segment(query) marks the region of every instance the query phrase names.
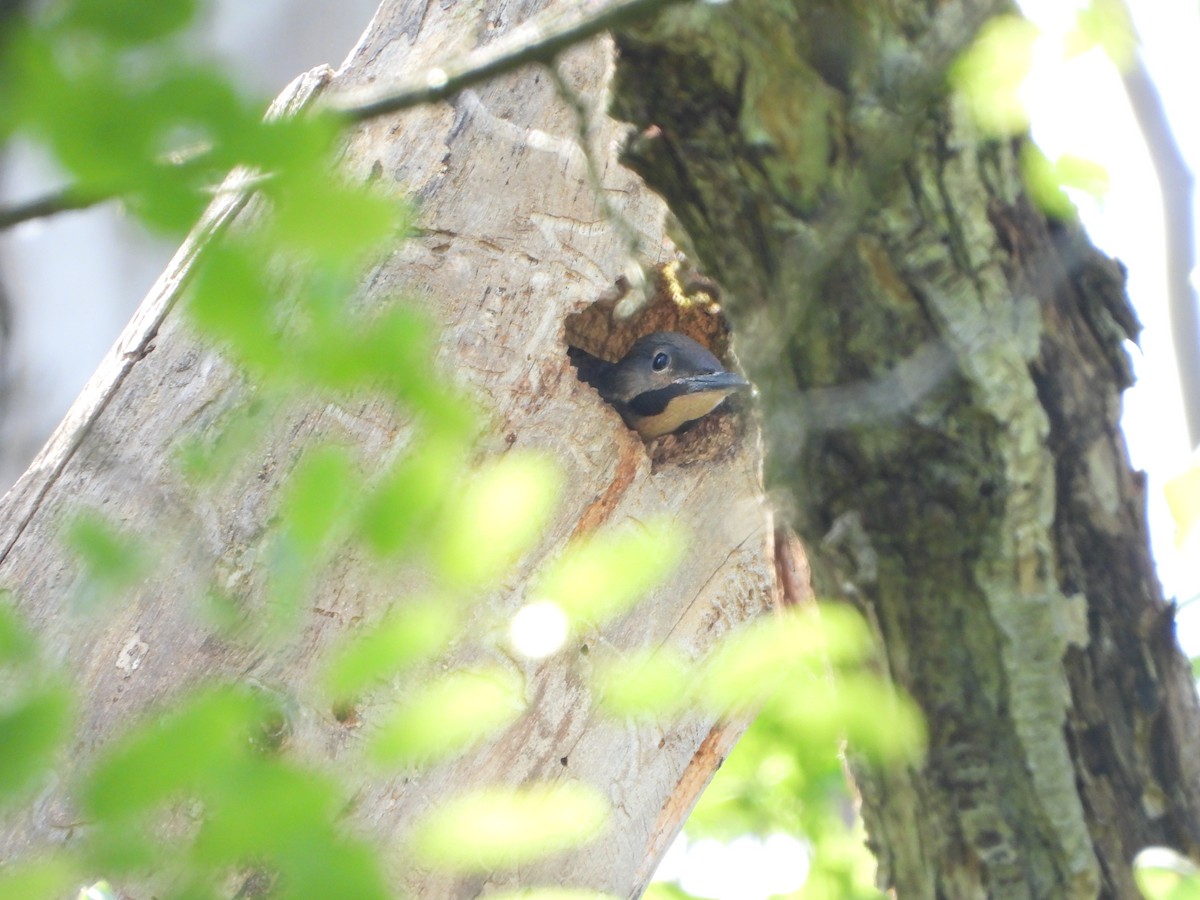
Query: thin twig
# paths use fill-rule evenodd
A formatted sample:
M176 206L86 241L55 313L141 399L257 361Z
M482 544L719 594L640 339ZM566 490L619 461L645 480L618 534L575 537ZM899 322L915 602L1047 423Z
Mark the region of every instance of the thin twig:
M83 194L73 187L66 187L43 195L37 198L10 206L0 208L0 230L7 229L24 222L53 215L57 213L88 208L114 198L114 194L99 193Z
M511 49L508 42L498 48L477 52L465 63L453 69L431 68L420 78L384 91L372 90L372 96L356 101L354 96L345 96L329 105L332 111L350 124L449 98L467 88L533 63L551 64L558 55L576 44L612 29L630 25L670 5L691 0L629 0L611 6L544 36L537 36ZM84 194L69 186L31 201L8 207L0 207L0 231L28 221L67 211L87 208L114 198L114 194L94 193ZM535 21L519 28L511 38L515 41L528 31L538 35L545 27ZM190 155L187 161L194 164L206 154L202 151Z
M466 88L533 63L549 64L561 53L576 44L610 30L630 25L671 5L691 0L626 0L544 36L536 36L513 49L503 47L479 51L456 71L434 68L407 84L384 89L378 96L356 102L349 96L332 108L349 120L355 122L450 98ZM522 30L530 30L536 35L543 29L538 22L533 21L520 28L512 39L518 41Z

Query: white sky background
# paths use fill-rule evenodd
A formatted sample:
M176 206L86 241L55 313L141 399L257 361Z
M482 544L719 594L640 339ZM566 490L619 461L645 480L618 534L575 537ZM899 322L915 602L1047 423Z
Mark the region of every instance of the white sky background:
M1200 592L1200 566L1176 547L1174 529L1164 500L1163 484L1193 464L1175 366L1166 297L1165 236L1159 185L1145 145L1114 67L1098 48L1064 62L1061 36L1074 25L1075 4L1061 0L1023 0L1023 9L1046 33L1035 51L1034 69L1024 97L1031 116L1035 139L1050 158L1069 153L1097 161L1109 172L1110 188L1102 199L1074 196L1093 242L1128 266L1128 289L1144 329L1133 355L1139 381L1125 396L1123 423L1134 467L1148 472L1148 503L1154 553L1167 596L1184 601ZM1200 74L1196 47L1200 45L1200 17L1194 0L1157 0L1129 4L1142 42L1142 55L1163 101L1174 135L1194 174L1200 156L1200 125L1195 96ZM1180 636L1188 655L1200 655L1200 605L1192 605L1180 613Z

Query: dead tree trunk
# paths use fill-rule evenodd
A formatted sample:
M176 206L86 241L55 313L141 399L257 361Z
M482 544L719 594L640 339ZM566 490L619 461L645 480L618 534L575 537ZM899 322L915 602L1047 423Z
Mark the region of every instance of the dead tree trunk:
M625 159L668 200L707 271L721 282L737 328L739 353L765 395L769 477L789 487L795 521L810 550L818 595L853 598L875 623L889 673L918 701L927 716L931 745L923 766L862 781L864 811L885 884L902 897L1136 897L1130 862L1148 844L1200 855L1200 732L1193 684L1147 551L1141 478L1130 471L1116 416L1131 373L1120 342L1136 332L1119 267L1093 250L1076 224L1050 221L1028 199L1020 172L1024 141L987 139L943 88L946 68L988 15L1008 8L997 2L854 4L779 0L675 16L620 36L615 113L639 128Z
M444 328L438 359L447 373L491 410L479 455L532 447L552 456L567 475L558 511L543 539L485 604L495 614L520 608L535 573L575 535L608 524L671 516L693 540L677 576L629 615L544 663L507 661L526 685L530 712L480 749L417 778L363 776L353 786L355 823L396 854L394 884L408 896L475 896L484 880L459 880L404 865L404 841L422 812L471 787L546 779L580 780L610 797L612 825L595 843L517 872L495 873L488 886L569 885L636 896L741 726L690 714L659 724L617 722L595 712L586 677L589 669L627 649L669 644L697 657L733 626L767 609L774 587L769 516L762 502L760 450L752 431L737 437L719 459L650 458L645 446L570 368L564 341L564 319L610 291L632 262L630 232L638 238L641 265L672 260L662 202L614 159L621 128L604 114L603 89L611 69L611 42L600 40L563 55L554 66L566 96L546 68L532 67L406 114L374 119L349 136L344 162L348 177L375 181L419 204L421 234L370 271L356 303L387 305L397 296L414 297ZM198 614L200 597L214 584L249 609L263 602L262 573L279 486L305 447L327 438L356 446L367 459L383 459L405 447L414 427L381 402L302 404L279 412L266 445L247 452L227 481L200 491L187 483L175 463L179 450L252 400L254 387L192 334L179 308L196 248L181 252L48 445L3 503L0 515L0 579L57 664L72 675L81 702L77 731L56 785L0 833L0 856L10 860L73 837L70 775L136 715L211 676L233 677L288 696L295 712L289 742L298 756L355 772L359 732L336 716L313 686L322 651L417 587L374 570L365 555L351 547L325 572L296 642L285 646L224 641ZM542 5L498 3L469 10L454 4L386 1L345 67L333 77L318 72L293 86L290 103L335 99L355 89L405 81L494 41L525 39L513 29ZM68 598L81 573L60 539L65 517L93 507L132 533L155 537L156 566L129 601L88 619L72 612ZM255 207L254 197L241 191L214 204L203 231L235 228ZM369 708L355 722L371 729Z

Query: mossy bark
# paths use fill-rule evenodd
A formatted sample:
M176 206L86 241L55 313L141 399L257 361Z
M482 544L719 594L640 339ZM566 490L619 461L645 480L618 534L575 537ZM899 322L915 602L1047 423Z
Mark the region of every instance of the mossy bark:
M787 488L791 517L807 545L819 595L850 597L873 621L890 676L919 702L928 719L929 753L920 767L859 774L865 813L883 884L902 897L1138 897L1129 863L1147 845L1164 844L1194 856L1200 848L1200 783L1195 692L1147 551L1141 479L1130 468L1116 418L1130 371L1120 342L1136 332L1119 266L1092 248L1076 223L1051 221L1031 203L1021 179L1026 140L985 137L944 85L947 67L1001 3L833 3L780 1L686 9L621 37L613 114L635 125L624 159L665 197L703 269L720 282L736 333L735 350L761 388L772 481Z

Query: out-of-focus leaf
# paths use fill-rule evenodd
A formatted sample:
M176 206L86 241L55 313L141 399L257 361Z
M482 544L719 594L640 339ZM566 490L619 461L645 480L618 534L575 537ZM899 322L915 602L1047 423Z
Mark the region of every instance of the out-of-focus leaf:
M666 881L651 883L643 894L643 900L693 900L694 895L687 893L677 883Z
M692 702L691 687L697 666L667 648L660 649L642 654L628 654L599 666L595 678L600 694L600 704L608 713L616 715L662 715L678 713Z
M1136 30L1131 20L1125 0L1093 0L1077 14L1077 38L1070 49L1074 53L1082 52L1094 46L1100 46L1115 66L1122 71L1127 71L1132 64L1138 46Z
M286 170L296 177L302 172L318 175L326 172L332 158L332 153L342 132L339 121L327 112L309 111L304 117L285 117L262 122L260 127L235 136L238 143L231 145L231 152L244 163L267 172ZM230 135L231 143L235 137Z
M558 887L543 887L539 888L531 888L515 891L507 891L487 894L489 900L618 900L616 895L580 888Z
M874 761L910 761L918 759L925 748L925 732L922 718L915 704L905 695L876 677L859 672L842 672L833 677L808 680L780 688L769 700L780 721L789 727L797 743L832 744L845 737L854 752Z
M1148 847L1139 853L1134 862L1135 879L1142 895L1151 900L1200 900L1200 870L1196 865L1173 850L1165 847Z
M0 898L11 898L15 900L67 897L78 881L79 875L76 869L66 857L53 857L49 859L9 863L0 869Z
M360 256L396 232L404 219L394 201L376 193L339 184L333 176L312 177L318 173L304 172L302 178L283 178L268 182L264 188L275 204L271 225L271 236L280 246L291 248L317 260L337 263Z
M137 817L123 819L96 820L94 828L89 828L83 847L81 868L90 873L102 871L110 877L117 877L127 873L144 872L153 868L163 870L170 868L176 863L178 856L177 849L159 842Z
M825 681L827 666L861 660L870 648L869 634L861 617L845 606L829 604L818 610L797 610L786 615L758 621L732 634L724 640L704 666L699 686L700 697L720 712L755 706L782 689L799 693L813 689L812 683Z
M1085 192L1095 197L1101 197L1108 190L1107 171L1097 163L1077 157L1063 156L1056 162L1051 162L1035 144L1025 144L1021 154L1021 163L1026 185L1031 197L1047 215L1063 220L1073 220L1076 216L1076 207L1063 188L1071 188Z
M57 687L50 687L26 694L17 702L0 712L0 804L6 803L32 784L37 777L50 768L55 752L66 736L70 720L71 698L67 690Z
M345 391L377 386L389 389L399 385L439 380L428 364L433 351L428 322L410 308L396 307L381 315L357 317L347 315L344 299L351 286L341 279L319 279L306 283L303 299L308 327L296 344L303 361L303 369L296 374L322 390Z
M567 848L584 844L598 835L608 822L609 812L606 799L592 788L576 783L534 784L516 789L490 788L461 797L432 812L416 829L413 850L424 863L447 871L482 872L513 867Z
M213 782L205 794L205 822L196 844L198 858L212 865L229 865L264 855L275 859L297 850L311 853L314 836L324 839L332 838L330 826L342 800L332 782L311 772L294 768L275 759L268 763L246 756L244 764L227 766L220 780Z
M664 521L652 521L643 526L593 534L568 549L561 558L548 567L536 590L536 596L554 601L576 622L599 623L626 612L655 585L666 578L683 557L684 542L677 528Z
M221 777L229 762L248 752L256 727L265 717L266 708L260 697L227 689L215 689L200 692L176 704L176 708L133 730L111 750L90 775L82 793L83 805L90 815L102 819L118 819L140 813L179 793Z
M211 484L219 478L227 476L236 464L248 458L254 459L270 419L266 411L284 402L280 396L263 397L259 395L249 402L231 411L225 420L212 427L207 435L188 438L179 447L176 458L179 468L187 479L197 486Z
M161 39L186 27L194 18L197 7L196 0L158 0L148 3L143 0L74 0L66 7L66 13L59 25L89 31L117 44L138 44Z
M65 530L65 541L68 547L81 562L85 581L83 587L84 605L90 606L108 599L135 584L145 573L147 565L146 554L137 543L95 513L83 512L69 522Z
M290 477L279 514L280 522L289 539L306 559L316 553L326 539L344 523L354 496L358 490L358 481L347 452L332 445L309 450Z
M1055 170L1062 186L1082 191L1097 199L1101 198L1109 191L1110 181L1107 169L1099 163L1093 160L1065 153L1055 162Z
M278 373L286 370L284 350L280 345L272 292L266 282L262 262L263 251L223 241L206 246L198 267L198 273L188 307L189 314L202 332L226 346L238 361L259 371Z
M303 900L340 897L368 900L388 900L396 896L388 887L379 863L379 855L363 844L342 838L335 840L326 838L304 849L299 847L283 856L278 861L282 881L279 892L274 895L286 900Z
M525 709L522 683L514 674L500 670L451 672L423 685L413 687L379 730L372 743L372 754L385 762L417 765L432 762L461 751L496 732L516 719Z
M499 577L540 535L557 496L561 475L548 459L532 454L514 452L490 462L478 471L458 497L448 498L443 531L434 549L439 571L448 584L461 589L476 588Z
M1200 466L1196 466L1173 478L1165 485L1164 492L1169 510L1175 523L1177 545L1181 547L1190 544L1200 530Z
M279 530L271 547L270 563L272 611L275 627L283 627L293 623L302 609L313 579L333 539L342 536L353 512L353 501L361 479L354 473L347 452L337 447L325 446L309 450L289 478L279 512Z
M22 663L33 659L35 652L35 644L12 605L14 598L10 592L0 589L0 663Z
M354 636L334 657L328 671L327 686L334 696L340 698L350 697L384 678L395 674L440 652L455 635L458 625L458 612L455 606L442 597L406 603L388 615L382 623L362 634Z
M974 43L953 66L950 73L952 83L968 105L977 124L987 133L1003 136L1024 132L1028 127L1028 114L1018 92L1032 66L1034 42L1039 34L1037 27L1027 20L1017 15L996 16L983 26Z

